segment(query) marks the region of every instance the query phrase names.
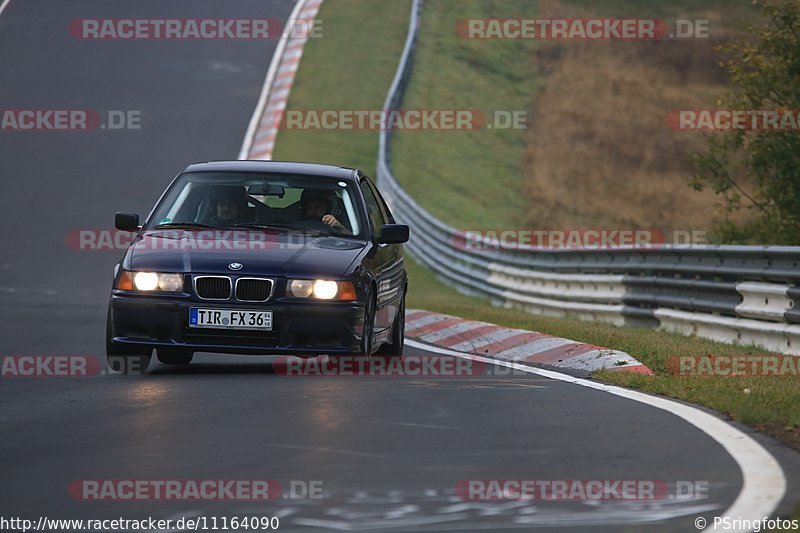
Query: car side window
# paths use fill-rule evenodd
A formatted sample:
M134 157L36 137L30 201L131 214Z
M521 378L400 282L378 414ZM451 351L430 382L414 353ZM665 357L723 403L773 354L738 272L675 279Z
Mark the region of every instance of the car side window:
M370 186L373 191L376 198L382 214L385 224L394 224L395 221L385 201L381 195L377 188L374 184L370 182Z
M368 216L376 236L379 236L381 226L387 223L381 210L378 202L368 183L362 179L359 184L367 206Z

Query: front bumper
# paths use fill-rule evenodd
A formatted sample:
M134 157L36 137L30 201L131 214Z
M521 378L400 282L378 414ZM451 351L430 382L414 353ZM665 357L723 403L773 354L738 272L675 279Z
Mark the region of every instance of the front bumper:
M196 351L224 353L314 356L324 354L356 354L360 345L364 314L364 306L351 302L324 302L275 300L251 305L227 302L201 302L179 296L160 295L156 296L130 294L115 290L111 297L109 308L112 340L115 344L131 346L138 345L184 348ZM257 331L189 328L189 310L193 308L252 310L273 310L273 331Z

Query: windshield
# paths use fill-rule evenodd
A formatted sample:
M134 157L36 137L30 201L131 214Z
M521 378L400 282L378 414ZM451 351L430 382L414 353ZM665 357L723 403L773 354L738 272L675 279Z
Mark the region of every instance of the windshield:
M269 228L344 236L359 236L362 226L352 183L335 179L309 176L262 174L247 172L194 172L181 175L149 219L146 229L181 226L216 227L238 227L255 229Z

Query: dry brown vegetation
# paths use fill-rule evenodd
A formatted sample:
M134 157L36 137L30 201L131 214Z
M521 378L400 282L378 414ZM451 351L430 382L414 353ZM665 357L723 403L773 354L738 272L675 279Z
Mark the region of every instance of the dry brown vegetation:
M574 227L659 228L670 236L672 230L710 230L722 215L718 200L711 191L696 192L687 185L696 170L690 154L705 147L704 133L675 131L667 126L666 117L670 110L714 107L725 93L727 81L712 45L734 37L734 24L712 32L709 40L543 42L534 62L544 78L533 104L526 157L526 190L530 203L528 225L540 227ZM579 11L554 1L542 2L542 16L603 16L583 8ZM715 21L732 19L722 8L715 11L701 10L684 14Z

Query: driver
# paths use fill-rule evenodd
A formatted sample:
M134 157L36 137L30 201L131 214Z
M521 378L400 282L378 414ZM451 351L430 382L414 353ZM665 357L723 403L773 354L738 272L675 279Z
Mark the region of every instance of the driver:
M213 205L212 224L222 226L233 226L240 222L244 222L244 217L247 209L246 192L242 187L225 187L216 191Z
M350 235L353 233L346 227L331 213L334 202L335 193L331 191L312 189L306 189L302 192L300 201L301 215L305 220L318 220L344 234Z

